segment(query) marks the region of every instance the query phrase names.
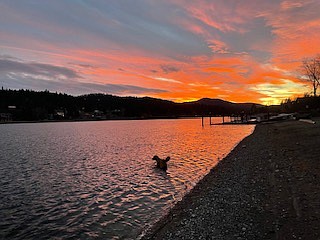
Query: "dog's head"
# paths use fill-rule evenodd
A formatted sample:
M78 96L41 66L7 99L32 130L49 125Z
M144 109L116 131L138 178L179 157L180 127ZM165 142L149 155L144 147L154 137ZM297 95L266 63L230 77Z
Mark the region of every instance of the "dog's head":
M167 170L167 163L170 159L170 157L165 158L167 159L162 159L160 158L156 155L151 159L154 160L157 162L157 167L161 168L159 169Z

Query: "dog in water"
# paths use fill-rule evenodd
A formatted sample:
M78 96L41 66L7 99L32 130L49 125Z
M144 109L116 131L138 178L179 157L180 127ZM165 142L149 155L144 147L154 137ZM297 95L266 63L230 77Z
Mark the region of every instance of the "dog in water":
M170 157L165 158L167 159L162 159L160 158L156 155L151 159L154 160L157 162L157 167L165 171L167 170L167 163L170 159Z

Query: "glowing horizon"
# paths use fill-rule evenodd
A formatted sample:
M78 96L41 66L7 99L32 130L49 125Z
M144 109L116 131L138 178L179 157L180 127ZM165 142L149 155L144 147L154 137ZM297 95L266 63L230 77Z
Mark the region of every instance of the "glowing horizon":
M28 0L17 3L8 1L0 3L0 85L6 88L18 89L23 88L63 92L74 95L93 93L105 93L123 96L149 96L179 102L196 100L204 97L219 98L234 102L253 102L267 104L276 104L289 97L300 96L311 91L310 87L296 76L303 59L320 53L320 39L317 34L320 30L320 17L317 10L320 9L320 2L316 0L301 1L297 0L245 1L226 0L209 1L201 0L196 1L178 0L156 1L139 0L130 2L122 0L110 0L105 3L98 1L76 1L72 3L63 1L39 1Z

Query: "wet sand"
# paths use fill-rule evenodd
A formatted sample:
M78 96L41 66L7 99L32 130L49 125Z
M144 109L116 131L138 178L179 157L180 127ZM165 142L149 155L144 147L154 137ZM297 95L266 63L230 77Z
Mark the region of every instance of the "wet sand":
M296 121L291 121L263 124L258 125L253 134L246 138L202 180L195 187L186 197L173 208L167 216L162 219L151 229L147 233L143 239L289 239L320 239L320 119L316 119L316 124Z

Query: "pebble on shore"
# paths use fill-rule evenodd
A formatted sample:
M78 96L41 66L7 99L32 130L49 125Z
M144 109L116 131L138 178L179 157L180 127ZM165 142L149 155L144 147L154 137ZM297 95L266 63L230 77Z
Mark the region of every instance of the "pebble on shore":
M320 239L320 207L319 203L320 195L320 166L319 162L320 156L320 125L296 121L261 124L257 126L253 134L246 138L204 178L196 185L188 195L171 210L169 214L150 229L142 239L257 239Z

